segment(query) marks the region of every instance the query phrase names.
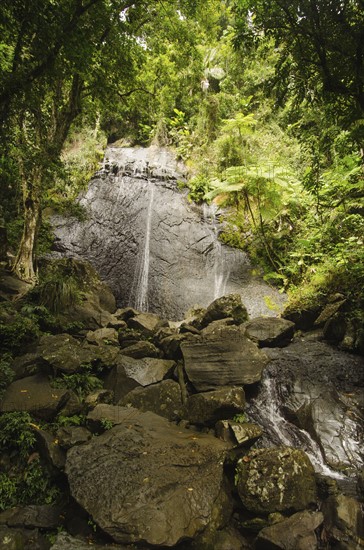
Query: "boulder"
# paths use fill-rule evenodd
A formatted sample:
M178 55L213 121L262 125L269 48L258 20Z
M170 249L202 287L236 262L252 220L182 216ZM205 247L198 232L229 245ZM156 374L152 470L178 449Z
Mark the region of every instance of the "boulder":
M245 325L246 328L245 333L248 338L255 342L261 347L282 347L288 344L293 338L295 325L291 321L284 319L269 317L260 317L252 320Z
M62 427L57 430L56 437L60 446L64 449L67 450L75 445L79 445L88 441L92 436L91 432L84 427L80 426L65 426L67 427Z
M229 326L234 325L236 324L233 319L229 317L230 318L221 319L213 321L207 325L208 326L199 331L200 333L201 334L206 335L214 332L218 329L220 329L225 326Z
M174 421L182 418L182 405L181 390L179 384L172 380L163 380L162 382L145 387L137 387L120 400L118 404L122 406L133 407L144 412L149 411L153 412L172 421Z
M88 409L94 408L97 404L104 403L109 404L113 403L114 399L114 395L113 391L105 389L99 389L89 394L84 398L84 402Z
M193 424L197 424L209 426L213 426L218 420L231 418L236 414L243 412L245 407L245 394L243 388L239 387L225 387L215 390L192 395L188 398L185 406L187 419Z
M331 303L328 303L321 312L315 321L313 325L318 327L323 326L338 312L342 309L347 300L345 299L340 299Z
M98 404L93 410L88 413L87 418L87 426L90 428L91 432L98 432L100 428L105 428L105 424L110 427L120 424L121 422L125 422L125 407L118 406L105 404ZM132 419L135 415L134 416L135 408L129 408L130 412L129 418Z
M125 322L126 322L132 317L139 315L140 312L135 309L131 307L126 307L124 308L118 308L114 314L116 318Z
M120 360L118 365L112 369L112 370L106 378L104 384L104 388L113 392L114 398L114 403L116 403L130 391L136 387L141 386L135 379L128 376L126 369L127 365L131 362L136 362L136 360L131 358L124 357Z
M12 363L11 362L11 367L14 372L14 378L19 379L33 375L39 372L42 362L41 358L37 352L31 352L21 356L15 357Z
M216 329L213 333L199 336L192 336L180 344L183 355L187 376L197 391L206 391L215 389L222 386L238 386L255 383L260 380L262 371L268 360L267 356L250 340L244 334L244 327L227 326Z
M320 512L311 512L306 510L294 514L290 517L273 525L266 527L260 531L256 540L255 545L255 550L306 550L318 548L318 542L315 531L323 522L323 514Z
M160 357L160 352L152 342L146 341L141 340L132 345L123 348L122 353L123 355L137 359L148 357L156 358Z
M136 344L144 338L142 336L137 330L126 328L119 331L118 336L119 344L121 348L122 349L123 349Z
M117 331L125 329L127 326L126 322L120 319L119 320L115 314L111 316L107 324L107 327L105 328L112 328L116 330Z
M232 527L228 527L223 529L215 531L208 535L204 532L195 540L190 545L191 550L251 550L252 548L251 542L244 538L239 531Z
M24 527L28 529L32 528L53 529L59 527L62 522L62 507L58 505L30 505L25 507L19 507L11 508L0 513L0 525L6 525L9 527ZM0 543L0 548L4 548L1 545Z
M320 305L313 305L305 309L296 310L289 306L287 308L283 313L284 318L293 322L298 330L308 331L312 329L316 320L319 315L320 311Z
M165 358L169 359L178 360L182 358L181 343L186 340L187 340L189 333L185 333L181 334L172 334L164 338L160 342L160 347L164 354Z
M127 322L129 328L137 330L146 337L152 336L163 326L168 326L168 322L157 315L152 313L142 313L130 318Z
M254 443L262 436L263 432L262 428L256 424L248 422L235 422L231 420L222 420L216 423L215 430L216 436L225 441L230 443L234 446L244 445L248 444L252 445Z
M48 550L49 546L48 540L40 533L38 529L9 528L4 526L5 527L0 527L0 548L6 550Z
M221 493L225 445L213 436L195 433L170 423L165 419L150 412L144 413L131 408L113 407L117 410L118 424L98 437L85 444L69 449L67 457L66 471L72 496L93 518L96 523L118 543L147 543L151 545L172 547L182 540L193 538L210 523L215 502ZM97 409L107 405L99 405L91 414L97 414Z
M38 418L46 420L51 420L66 403L69 398L69 392L65 389L55 388L51 387L48 377L42 374L35 375L18 380L9 385L0 404L0 412L4 412L23 411L28 412Z
M37 347L37 352L45 363L50 368L55 372L63 372L67 374L77 372L82 364L91 363L94 357L93 348L87 345L83 347L80 342L68 334L58 334L56 335L46 335L42 336Z
M316 487L314 469L308 457L303 451L287 447L277 447L265 449L258 449L251 452L238 461L236 473L238 493L245 508L251 512L259 514L268 514L274 512L299 511L316 502Z
M213 321L227 318L231 318L235 324L240 324L248 320L248 312L242 301L242 298L240 294L229 294L229 295L218 298L210 304L201 318L199 326L204 327Z
M61 532L57 534L54 544L51 546L50 550L90 550L90 548L93 550L131 550L130 547L123 546L117 545L111 544L113 545L101 544L101 545L92 543L92 546L90 546L90 541L85 539L85 540L80 539L72 536L65 532Z
M171 372L175 365L175 362L171 360L152 358L148 357L139 359L134 359L130 357L122 357L119 364L124 367L127 377L133 380L142 386L145 386L159 382L166 377Z
M89 331L86 336L87 342L91 344L100 345L109 344L118 345L118 334L116 328L108 328L104 327L93 331Z
M325 519L325 528L337 542L346 541L349 543L348 548L356 548L355 542L359 541L364 539L364 514L361 503L352 497L342 494L335 494L328 497L322 504L322 509Z
M337 344L343 340L346 334L347 330L347 323L345 318L342 313L338 312L329 318L324 325L323 330L323 334L324 338L330 342Z
M38 428L34 428L33 427L37 442L37 448L42 459L48 465L48 469L53 473L57 474L59 471L64 469L66 458L65 451L60 447L58 439L49 433L44 430Z

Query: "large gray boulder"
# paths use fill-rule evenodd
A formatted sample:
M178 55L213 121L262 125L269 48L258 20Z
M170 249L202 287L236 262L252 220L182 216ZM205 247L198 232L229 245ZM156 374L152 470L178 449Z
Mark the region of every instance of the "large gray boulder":
M272 317L260 317L252 320L246 324L246 336L254 342L258 343L259 347L282 347L288 344L293 339L295 324L287 319L274 318Z
M316 486L314 469L308 457L303 451L287 447L277 447L266 449L258 449L251 452L238 461L236 475L238 492L243 505L251 512L259 514L267 514L275 512L299 511L316 502Z
M53 543L50 550L90 550L91 547L94 550L131 550L130 547L117 545L94 544L93 542L90 547L90 541L77 538L73 537L65 532L61 532L57 534L54 544Z
M160 357L161 353L152 342L146 341L141 340L132 345L126 347L122 349L123 355L137 359L149 357L156 358Z
M149 411L153 412L172 421L181 419L183 415L182 410L182 401L180 385L176 382L172 380L164 380L159 383L144 387L138 387L131 391L117 403L122 406L134 407L144 412Z
M130 318L127 322L128 326L133 329L137 330L146 337L149 337L155 334L160 328L164 326L168 326L168 322L157 315L152 313L142 313Z
M255 545L255 550L312 550L318 547L318 541L315 531L323 522L323 514L320 512L312 512L305 510L292 515L292 516L280 522L262 529L259 533Z
M186 412L188 420L194 424L213 426L219 420L231 418L236 414L243 412L245 407L245 394L243 388L239 387L227 387L207 392L199 393L192 395L187 399L186 406Z
M194 433L170 423L163 418L150 412L144 413L132 408L113 407L117 410L117 423L113 428L83 445L71 448L67 455L66 471L72 496L93 518L96 523L118 543L146 543L158 546L175 546L180 540L193 538L209 524L216 511L215 504L219 499L223 477L223 459L226 445L211 435Z
M243 327L225 326L216 328L213 332L199 336L192 336L182 342L181 345L187 376L197 391L206 391L215 389L222 386L240 386L254 383L260 380L262 371L268 360L267 356L250 340L245 336Z
M242 301L242 298L240 294L230 294L218 298L210 304L202 316L200 323L201 327L207 326L210 323L217 320L229 318L235 324L240 324L248 320L248 313L246 308Z
M0 412L4 412L23 411L28 412L38 418L49 420L53 418L67 402L70 397L70 392L65 389L51 387L48 376L40 374L35 375L18 380L9 385L0 403Z
M124 377L135 382L134 387L137 385L146 386L159 382L168 376L175 365L173 360L160 359L151 357L147 357L139 359L135 359L127 356L121 356L116 367L107 378L105 384L105 388L115 390L115 398L117 401L122 397L120 394L120 385L122 384L123 388L122 392L125 396L124 387ZM134 388L130 387L128 391Z
M350 496L342 494L330 495L322 504L322 509L325 519L324 525L331 538L338 546L349 550L359 548L360 544L364 539L364 514L363 507L360 501Z
M234 446L247 445L251 445L262 436L263 432L262 428L258 425L250 422L238 422L231 420L222 420L216 423L215 430L216 436Z
M72 373L77 372L82 364L91 363L95 356L93 348L87 344L82 346L80 342L68 334L59 334L57 335L46 335L42 336L37 347L37 352L45 364L55 372Z

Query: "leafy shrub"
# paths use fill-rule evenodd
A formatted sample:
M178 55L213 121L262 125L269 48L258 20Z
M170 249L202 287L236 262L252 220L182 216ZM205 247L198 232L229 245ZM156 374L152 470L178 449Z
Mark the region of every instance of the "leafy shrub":
M75 305L81 301L83 288L85 282L79 275L72 261L67 259L62 261L47 263L41 267L40 271L39 282L32 291L29 299L34 302L48 309L53 315L61 312L65 309Z
M87 364L81 366L81 372L67 375L68 374L62 374L60 378L55 378L52 382L53 387L70 389L76 393L81 399L97 389L101 389L103 385L101 380L93 374L91 365Z
M82 426L86 424L86 418L84 415L80 415L64 416L60 414L56 419L55 425L54 426L57 430L59 426L60 427L77 426Z
M34 447L36 439L32 425L31 427L32 420L31 416L25 412L8 412L10 413L5 413L0 416L0 450L3 451L16 450L22 458L27 457Z
M22 348L27 344L35 340L39 335L40 331L38 323L34 317L30 317L21 314L15 311L14 310L7 319L0 319L0 348L4 351L15 352Z
M5 391L8 386L12 381L14 377L14 372L10 365L11 363L11 354L4 354L0 359L0 399L1 399Z
M0 473L0 511L19 505L33 505L50 504L56 500L60 495L60 491L58 487L52 484L48 473L41 463L39 459L35 459L23 467L13 467L9 473Z

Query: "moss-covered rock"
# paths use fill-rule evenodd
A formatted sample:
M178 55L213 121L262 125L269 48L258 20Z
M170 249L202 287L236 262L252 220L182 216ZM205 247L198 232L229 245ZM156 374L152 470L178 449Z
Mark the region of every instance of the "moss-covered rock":
M243 504L249 511L259 514L267 514L278 511L298 511L306 508L316 501L316 487L314 469L308 457L303 451L287 447L276 447L267 449L259 449L253 451L238 461L236 475L238 493Z
M235 324L240 324L248 320L248 313L246 308L242 301L241 294L229 294L229 295L218 298L210 304L200 320L201 327L205 327L210 323L219 319L232 318Z

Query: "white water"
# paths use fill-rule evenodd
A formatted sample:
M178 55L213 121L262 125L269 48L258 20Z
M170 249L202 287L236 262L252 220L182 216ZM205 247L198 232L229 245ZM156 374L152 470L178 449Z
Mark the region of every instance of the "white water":
M147 183L147 192L149 196L146 215L146 225L144 243L136 271L136 274L132 288L132 295L135 296L134 303L134 307L138 310L146 312L149 306L148 301L149 276L150 258L150 242L152 219L153 213L154 191L155 187L153 183L148 180Z
M271 444L288 446L304 450L309 457L315 470L316 471L330 477L338 479L344 479L344 476L330 468L326 463L322 452L319 446L312 438L308 432L288 422L284 417L281 411L280 404L281 401L279 393L277 380L267 375L263 377L259 394L250 404L248 412L250 417L264 427L265 434L268 440Z
M206 250L212 257L214 280L214 293L213 298L214 300L226 294L226 290L231 270L231 266L227 264L222 244L218 237L219 233L219 226L217 217L218 207L213 204L209 205L205 203L203 205L203 219L208 225L210 230L211 242Z

